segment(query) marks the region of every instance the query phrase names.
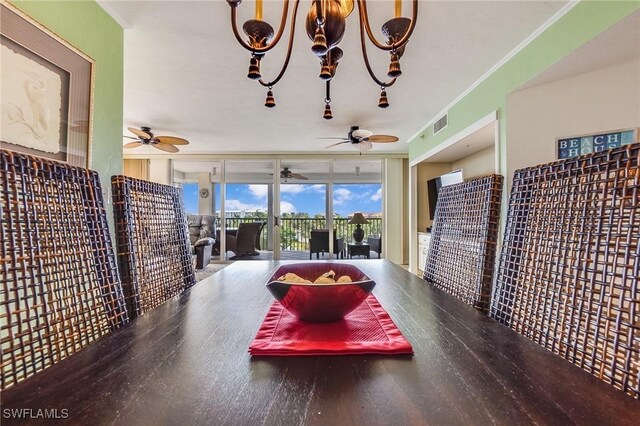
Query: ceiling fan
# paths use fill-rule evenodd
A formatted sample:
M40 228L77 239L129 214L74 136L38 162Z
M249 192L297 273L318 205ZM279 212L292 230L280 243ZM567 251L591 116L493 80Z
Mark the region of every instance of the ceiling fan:
M149 145L166 152L174 153L180 150L174 145L186 145L190 143L186 139L170 136L155 136L151 131L151 127L141 127L140 129L132 127L128 127L128 130L138 137L124 136L125 138L137 140L134 142L125 143L124 148L135 148L144 145Z
M388 135L374 135L372 131L365 129L361 129L357 126L352 126L346 138L342 137L330 137L318 138L321 139L339 139L342 141L326 146L325 149L333 147L341 144L350 143L361 151L369 151L372 147L372 143L390 143L398 141L399 137Z
M288 167L284 167L280 174L281 179L286 179L284 180L293 179L304 180L308 180L308 178L307 177L300 174L291 172L289 168Z

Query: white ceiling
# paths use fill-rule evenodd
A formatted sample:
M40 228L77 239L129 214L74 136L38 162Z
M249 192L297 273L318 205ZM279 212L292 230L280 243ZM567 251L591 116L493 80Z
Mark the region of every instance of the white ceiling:
M640 11L630 14L630 15L609 29L603 32L561 60L551 66L517 89L521 90L575 76L579 74L595 71L610 66L640 59Z
M549 83L618 64L640 59L640 10L630 15L611 28L605 31L596 37L520 86L517 90L522 90L543 84ZM453 162L472 154L495 145L495 125L491 123L429 157L425 162Z
M453 162L485 149L495 146L495 123L490 123L480 129L458 141L426 159L425 162Z
M287 73L274 89L277 107L269 110L263 106L266 89L246 77L249 55L236 41L231 31L227 1L101 1L100 5L125 27L124 126L148 126L157 134L174 135L189 139L192 144L181 148L181 154L319 152L331 142L316 138L345 135L351 125L358 125L379 134L391 134L400 137L399 143L376 144L371 152L408 152L406 141L436 114L564 6L567 1L421 1L417 26L401 62L403 74L388 92L390 107L383 111L376 106L380 90L368 77L361 54L356 11L348 18L346 34L340 46L345 52L332 85L333 120L323 120L324 83L318 79L319 63L310 50L311 44L304 29L304 20L311 1L302 1L298 15L294 50ZM263 59L262 74L271 79L278 72L284 57L287 40L283 38L282 43ZM372 28L377 29L393 12L392 1L372 1L369 6ZM369 56L377 73L385 76L389 58L387 53L378 51L369 44ZM266 1L264 19L277 27L281 2ZM253 15L253 1L245 1L239 8L239 25ZM354 153L353 147L344 145L331 149L335 152ZM404 16L410 15L410 1L403 1Z

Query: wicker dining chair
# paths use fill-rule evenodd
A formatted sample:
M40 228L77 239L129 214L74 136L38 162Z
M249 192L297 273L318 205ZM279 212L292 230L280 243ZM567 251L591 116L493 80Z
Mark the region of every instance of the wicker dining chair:
M146 313L195 284L195 279L186 216L183 203L182 190L175 187L123 176L111 177L118 258L124 292L129 313L132 318Z
M129 321L112 246L99 178L96 172L82 168L6 150L0 150L0 280L1 390L11 387L80 350Z
M636 398L640 396L640 143L619 148L515 171L499 267L489 315L597 377Z
M424 279L440 289L474 307L487 312L489 305L498 235L500 208L503 180L502 176L494 174L453 185L442 187L439 191L429 249L423 275Z

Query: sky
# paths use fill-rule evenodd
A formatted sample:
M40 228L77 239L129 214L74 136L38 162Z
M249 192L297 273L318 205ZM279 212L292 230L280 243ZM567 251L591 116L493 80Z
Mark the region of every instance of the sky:
M381 184L334 184L334 212L343 217L350 216L356 211L367 213L380 213L382 209L382 195ZM281 213L287 213L300 212L307 213L311 216L325 213L325 185L319 184L281 184ZM226 191L227 199L225 207L228 211L244 211L267 210L267 185L233 184L227 184ZM198 187L196 183L190 183L183 186L185 201L185 206L187 213L198 213ZM219 193L216 193L217 205L219 204Z

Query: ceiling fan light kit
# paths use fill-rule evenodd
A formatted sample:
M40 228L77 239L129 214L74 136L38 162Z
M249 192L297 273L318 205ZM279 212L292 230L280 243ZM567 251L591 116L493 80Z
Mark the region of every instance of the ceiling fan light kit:
M283 182L288 183L290 179L304 180L308 180L308 177L305 176L301 174L291 172L291 170L287 167L283 167L283 170L280 172L280 176L283 181Z
M326 81L327 89L326 104L323 118L331 119L329 87L344 52L338 46L344 35L346 27L346 19L354 9L354 2L358 4L358 18L362 55L368 72L373 81L382 89L378 107L387 108L389 104L385 88L392 86L401 74L400 59L415 28L418 10L418 0L412 0L412 18L402 17L402 0L394 0L394 17L383 24L381 31L386 40L383 44L377 40L370 27L366 0L313 0L307 15L305 25L307 34L312 42L311 50L320 60L320 79ZM280 80L286 71L291 55L295 31L296 18L300 0L294 0L289 24L290 30L287 53L279 74L271 81L263 80L260 70L260 64L266 53L277 45L282 37L289 13L289 0L283 0L281 21L277 32L266 22L262 21L262 0L255 0L255 19L250 19L243 24L242 29L248 40L244 40L238 30L237 21L237 8L243 0L227 0L231 10L231 24L233 33L239 44L251 53L249 69L247 77L256 80L264 87L268 88L267 100L264 105L272 109L275 105L272 89ZM385 81L378 78L372 69L368 59L365 33L373 45L380 50L390 52L390 62L387 75L391 80Z
M123 137L130 139L137 139L137 141L124 144L125 149L136 148L143 145L151 146L162 151L172 153L176 153L180 150L174 145L186 145L190 143L185 139L172 136L155 136L152 132L150 127L141 127L140 129L133 127L128 127L128 130L138 137L125 136Z
M357 126L352 126L346 138L340 137L319 138L322 139L339 139L339 142L326 146L325 149L343 144L350 143L361 152L370 150L372 147L372 142L377 143L389 143L396 142L399 140L396 136L386 135L374 135L372 131L366 129L362 129Z

